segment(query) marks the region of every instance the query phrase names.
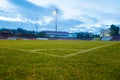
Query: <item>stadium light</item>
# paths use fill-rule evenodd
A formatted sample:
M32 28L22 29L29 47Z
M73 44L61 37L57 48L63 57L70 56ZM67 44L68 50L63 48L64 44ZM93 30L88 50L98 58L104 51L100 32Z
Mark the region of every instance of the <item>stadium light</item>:
M55 9L53 12L53 13L55 17L55 30L57 33L57 21L58 9Z

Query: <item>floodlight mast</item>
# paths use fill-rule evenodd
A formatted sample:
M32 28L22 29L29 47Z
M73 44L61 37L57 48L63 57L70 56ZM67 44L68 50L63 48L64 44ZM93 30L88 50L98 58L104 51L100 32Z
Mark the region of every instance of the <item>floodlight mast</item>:
M58 26L57 22L58 10L59 9L55 9L53 13L55 17L55 30L57 33L57 26Z

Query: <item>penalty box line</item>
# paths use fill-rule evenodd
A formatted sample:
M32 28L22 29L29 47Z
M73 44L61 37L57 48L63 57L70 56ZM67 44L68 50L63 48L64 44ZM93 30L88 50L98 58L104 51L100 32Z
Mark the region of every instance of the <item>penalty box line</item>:
M32 53L37 53L48 56L57 57L62 57L62 56L50 54L37 52L35 49L35 51L33 50L27 50L15 48L5 47L1 47L5 49L10 49L20 51ZM39 50L40 50L40 49L39 48ZM47 49L46 48L46 50L47 50Z
M63 57L65 58L75 56L79 54L81 54L91 51L101 48L106 47L119 43L118 41L117 43L115 43L104 45L92 48L84 50L74 53L62 56Z
M77 51L81 49L63 49L57 48L59 49L40 49L30 50L33 51L43 51L48 50L51 51L49 50L53 51L57 51L55 50L60 51L65 51L66 50Z
M18 48L5 47L0 47L0 48L9 49L20 51L33 53L37 53L48 56L57 57L61 57L62 59L63 56L51 54L38 52L38 51L51 50L64 50L62 51L66 50L70 50L77 51L81 49L40 49L30 50L26 50Z
M18 49L19 48L1 47L6 49L13 49L13 50L24 51L24 52L30 52L30 53L39 53L39 54L42 54L47 56L52 56L52 57L67 58L67 57L72 57L72 56L75 56L79 54L81 54L91 51L104 47L110 46L114 44L116 44L120 42L109 44L107 45L98 46L98 47L90 48L90 49L86 49L86 50L79 51L75 53L72 53L72 54L67 54L68 55L60 56L60 55L54 55L55 54L41 53L37 51L41 51L41 50L60 50L60 49L35 49L35 50L24 50L24 49ZM76 50L76 51L81 49L70 49L70 50ZM65 50L65 49L61 49L61 50ZM66 49L66 50L69 50L69 49Z

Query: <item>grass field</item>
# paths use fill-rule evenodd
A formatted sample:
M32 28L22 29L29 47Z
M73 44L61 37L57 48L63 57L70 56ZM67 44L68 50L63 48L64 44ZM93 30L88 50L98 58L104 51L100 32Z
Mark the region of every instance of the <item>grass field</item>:
M120 42L113 42L105 41L107 42L97 41L75 41L70 40L61 41L63 40L40 41L30 40L21 41L17 41L1 40L0 43L0 80L120 80Z

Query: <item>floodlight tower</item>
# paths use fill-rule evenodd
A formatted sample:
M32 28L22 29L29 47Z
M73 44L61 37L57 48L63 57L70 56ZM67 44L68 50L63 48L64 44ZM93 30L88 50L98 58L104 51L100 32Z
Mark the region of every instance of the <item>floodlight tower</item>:
M58 13L58 9L55 9L53 13L55 17L55 30L57 33L57 19Z

